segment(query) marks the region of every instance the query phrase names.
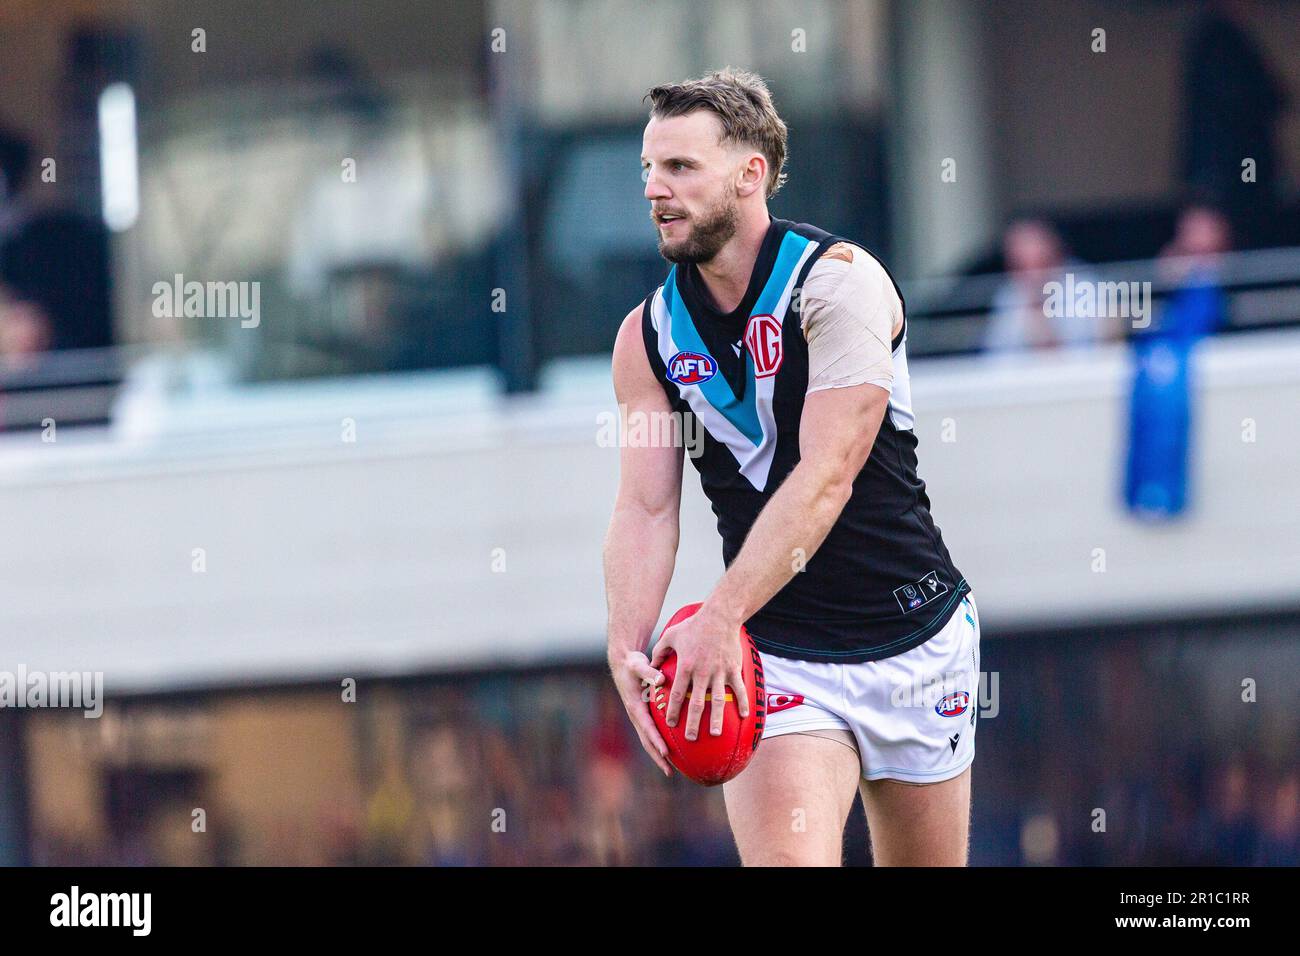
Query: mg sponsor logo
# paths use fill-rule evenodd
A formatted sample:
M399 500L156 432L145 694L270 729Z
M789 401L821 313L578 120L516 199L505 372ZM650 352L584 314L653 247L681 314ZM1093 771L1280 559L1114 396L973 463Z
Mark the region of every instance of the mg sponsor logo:
M754 315L749 319L744 338L745 344L754 364L756 378L772 377L778 371L782 363L783 357L781 324L771 315Z

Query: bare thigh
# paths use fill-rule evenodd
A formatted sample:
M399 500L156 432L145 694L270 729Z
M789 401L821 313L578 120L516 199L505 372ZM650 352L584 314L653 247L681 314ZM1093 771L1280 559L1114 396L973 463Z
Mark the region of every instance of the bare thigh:
M862 781L861 790L868 823L873 858L877 866L967 866L968 851L971 784L971 770L968 766L960 775L940 783L912 784L890 779Z
M764 740L746 770L723 786L729 821L744 866L840 866L842 861L844 827L855 796L862 768L856 751L838 741L795 732Z

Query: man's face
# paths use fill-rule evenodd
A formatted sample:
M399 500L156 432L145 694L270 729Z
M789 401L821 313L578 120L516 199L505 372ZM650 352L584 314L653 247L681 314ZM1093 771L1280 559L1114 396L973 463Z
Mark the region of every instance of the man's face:
M646 182L644 194L651 204L650 216L657 229L659 253L670 262L709 262L735 234L739 218L734 180L739 170L737 154L720 143L721 121L710 111L701 109L684 116L649 119L643 138L642 167Z

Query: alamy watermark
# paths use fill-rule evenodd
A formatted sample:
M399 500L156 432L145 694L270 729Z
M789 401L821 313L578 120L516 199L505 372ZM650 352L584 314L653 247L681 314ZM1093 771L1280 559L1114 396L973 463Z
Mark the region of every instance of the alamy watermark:
M1146 329L1151 323L1152 282L1146 281L1096 281L1088 279L1076 279L1075 273L1065 273L1065 282L1051 281L1043 285L1043 308L1045 316L1052 318L1088 318L1097 317L1130 319L1134 329Z
M175 274L173 281L157 281L152 288L154 299L152 309L153 315L158 318L240 318L242 328L256 328L260 323L260 282L252 281L201 282L197 281L185 281L183 274Z
M17 671L0 670L0 708L78 708L83 710L85 718L99 718L103 712L103 672L30 671L21 664Z
M703 452L704 428L693 413L629 411L625 404L620 404L618 413L606 411L597 414L597 446L602 447L684 447L691 458L698 458Z
M68 892L57 893L50 897L51 910L49 920L51 927L62 928L89 927L94 928L112 927L129 928L136 937L151 935L152 894L148 892L84 892L74 883Z
M1000 672L979 672L976 685L971 686L972 672L966 669L945 672L938 672L924 676L917 674L907 683L895 683L891 690L890 704L898 708L933 708L945 716L965 715L969 708L976 708L981 717L990 718L996 717L1000 710Z

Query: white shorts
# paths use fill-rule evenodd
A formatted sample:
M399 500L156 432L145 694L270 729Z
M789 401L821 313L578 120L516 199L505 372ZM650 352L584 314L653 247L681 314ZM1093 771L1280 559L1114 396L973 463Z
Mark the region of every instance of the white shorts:
M791 733L808 733L838 737L858 751L863 777L869 780L889 778L916 783L940 782L960 774L973 762L980 675L978 612L969 592L940 631L913 650L881 660L851 664L822 663L794 660L763 653L764 681L767 694L764 739Z

